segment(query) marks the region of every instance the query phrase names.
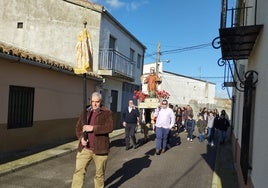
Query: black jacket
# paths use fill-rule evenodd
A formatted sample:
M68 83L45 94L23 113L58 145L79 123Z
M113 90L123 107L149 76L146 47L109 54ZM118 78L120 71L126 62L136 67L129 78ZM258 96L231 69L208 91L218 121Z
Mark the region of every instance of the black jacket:
M230 125L229 121L225 118L220 117L217 121L217 125L218 129L223 131L227 131L227 130Z
M130 113L129 114L128 106L123 112L123 122L125 121L127 123L137 123L137 117L139 117L139 110L136 108L132 109Z

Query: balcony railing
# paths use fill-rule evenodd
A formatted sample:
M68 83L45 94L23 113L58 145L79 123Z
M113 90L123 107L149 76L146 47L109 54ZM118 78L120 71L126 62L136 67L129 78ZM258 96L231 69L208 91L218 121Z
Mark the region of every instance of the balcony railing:
M221 15L221 28L235 27L242 26L246 26L248 25L248 21L247 21L249 10L253 11L254 6L245 6L245 4L243 2L240 6L236 8L229 8L228 4L228 0L223 0ZM255 6L254 24L251 25L256 25L256 8Z
M134 65L135 65L133 61L132 61L127 57L123 55L117 51L113 49L100 49L99 54L99 70L100 74L105 75L115 76L118 77L133 80L134 78L134 70L135 72Z
M257 25L256 22L257 0L253 6L245 6L244 1L238 1L237 7L233 8L228 8L228 0L222 0L221 24L219 31L220 35L220 42L222 53L223 59L228 60L248 59L249 56L254 46L256 40L258 36L263 25ZM250 20L254 20L254 23L250 23L248 18L252 18Z

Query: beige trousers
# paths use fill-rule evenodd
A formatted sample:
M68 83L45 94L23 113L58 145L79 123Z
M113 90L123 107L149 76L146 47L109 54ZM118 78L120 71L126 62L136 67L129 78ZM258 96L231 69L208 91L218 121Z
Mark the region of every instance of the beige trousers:
M88 166L92 160L92 158L94 162L96 167L96 171L94 179L94 182L95 188L104 188L104 178L108 155L97 155L92 152L94 151L89 150L84 148L82 151L77 153L76 158L76 164L75 171L73 175L72 188L81 188L83 187L84 179L87 169Z

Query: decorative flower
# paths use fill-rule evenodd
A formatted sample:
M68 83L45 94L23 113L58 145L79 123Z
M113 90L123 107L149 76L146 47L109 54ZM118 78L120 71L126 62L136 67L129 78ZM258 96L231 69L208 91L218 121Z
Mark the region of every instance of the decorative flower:
M135 89L133 98L136 99L137 99L142 102L146 99L144 98L147 98L148 94L146 94L141 91L136 90Z
M162 91L158 90L156 92L156 97L160 99L167 99L171 96L170 95L167 91L163 90Z
M133 99L134 97L134 99L138 99L139 101L144 102L144 101L148 96L149 98L149 95L144 93L141 91L135 90L134 93ZM167 91L163 90L162 91L158 90L156 92L156 98L161 99L169 99L170 95Z

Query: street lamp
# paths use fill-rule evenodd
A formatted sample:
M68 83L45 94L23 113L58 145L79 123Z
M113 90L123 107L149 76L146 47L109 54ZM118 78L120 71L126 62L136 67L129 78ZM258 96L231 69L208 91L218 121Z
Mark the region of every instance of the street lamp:
M159 72L159 64L164 62L169 63L171 61L169 60L163 60L165 61L160 61L156 62L156 73L158 76Z

